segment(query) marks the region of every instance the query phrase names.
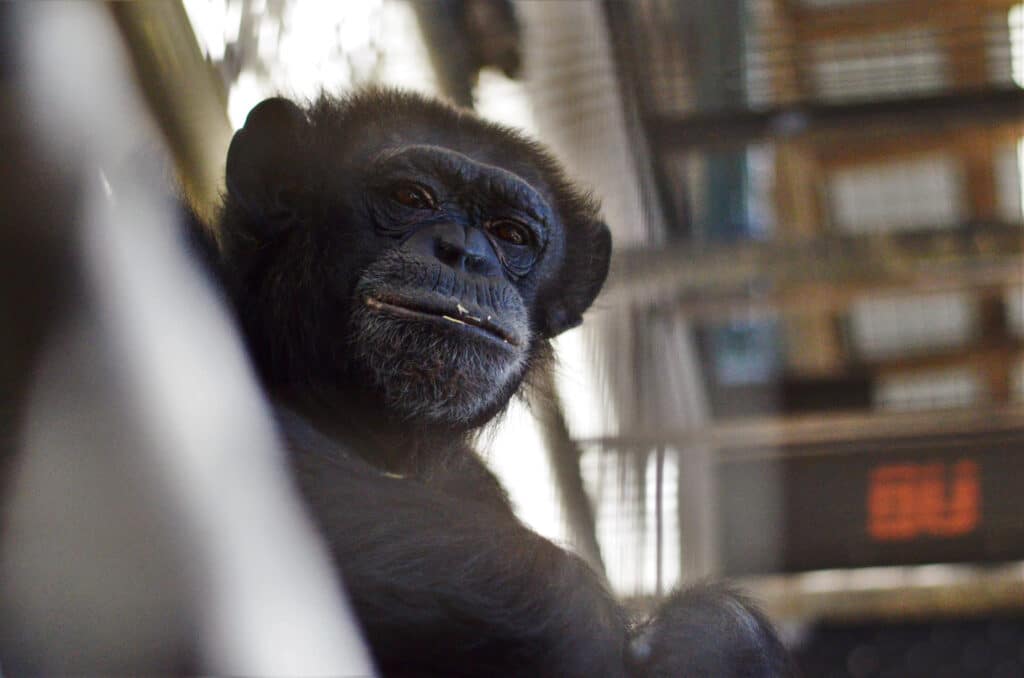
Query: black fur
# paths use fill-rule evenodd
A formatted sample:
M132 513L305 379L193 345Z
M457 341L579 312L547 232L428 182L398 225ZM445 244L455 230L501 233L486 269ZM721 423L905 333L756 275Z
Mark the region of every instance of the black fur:
M793 675L794 670L788 655L768 621L753 603L737 591L720 584L702 584L674 594L667 599L653 618L635 630L631 645L632 657L638 674L655 678L670 678L681 675L704 676L726 676L732 678L770 678Z
M550 154L519 134L438 102L409 94L372 90L340 99L324 96L305 108L279 98L257 105L232 142L227 164L227 191L217 229L217 274L226 286L289 445L294 473L338 564L378 666L388 676L623 676L653 665L630 660L628 620L597 577L581 560L527 530L512 514L505 492L468 445L473 432L500 412L533 371L548 366L550 338L578 324L607 276L611 238L593 199L572 185Z

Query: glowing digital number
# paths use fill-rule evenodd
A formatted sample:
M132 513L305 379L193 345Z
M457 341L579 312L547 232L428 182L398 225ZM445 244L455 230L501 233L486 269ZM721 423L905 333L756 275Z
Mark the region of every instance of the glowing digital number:
M867 500L868 521L866 530L872 538L879 541L907 541L921 536L942 537L955 537L969 533L977 527L981 513L981 497L978 466L974 461L962 460L953 465L949 474L944 463L900 463L883 465L871 470Z

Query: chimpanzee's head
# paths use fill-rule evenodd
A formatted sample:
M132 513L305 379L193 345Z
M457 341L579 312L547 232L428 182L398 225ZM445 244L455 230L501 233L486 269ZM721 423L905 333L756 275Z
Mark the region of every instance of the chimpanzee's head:
M404 420L467 429L485 422L505 405L529 370L544 362L550 338L578 324L606 278L610 254L610 232L598 217L596 203L572 184L549 153L517 133L444 104L411 94L370 90L340 100L324 96L305 109L282 98L267 99L252 110L230 146L221 237L246 333L261 371L271 388L295 388L362 398Z

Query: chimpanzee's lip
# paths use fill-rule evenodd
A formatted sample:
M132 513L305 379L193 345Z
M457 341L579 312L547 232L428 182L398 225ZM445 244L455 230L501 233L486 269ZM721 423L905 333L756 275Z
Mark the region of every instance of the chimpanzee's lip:
M521 341L513 332L499 324L492 315L486 315L479 311L471 310L460 303L444 304L393 297L380 298L367 296L365 300L366 305L374 310L385 311L401 316L413 318L425 318L444 321L455 325L459 325L493 339L497 339L516 348L521 345Z

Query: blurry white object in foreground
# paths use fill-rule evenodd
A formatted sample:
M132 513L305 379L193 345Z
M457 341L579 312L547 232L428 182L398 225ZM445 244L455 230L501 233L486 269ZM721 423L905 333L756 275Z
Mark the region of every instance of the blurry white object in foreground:
M47 672L136 672L186 669L233 675L373 675L370 663L323 549L290 483L271 417L233 327L176 235L174 215L153 186L133 175L113 182L109 196L98 180L97 167L108 176L130 151L124 141L151 125L134 92L117 35L102 4L39 4L21 9L18 31L28 67L23 74L39 136L65 169L81 177L82 198L66 230L79 252L81 302L43 358L20 448L2 547L4 623L17 630L18 661Z

